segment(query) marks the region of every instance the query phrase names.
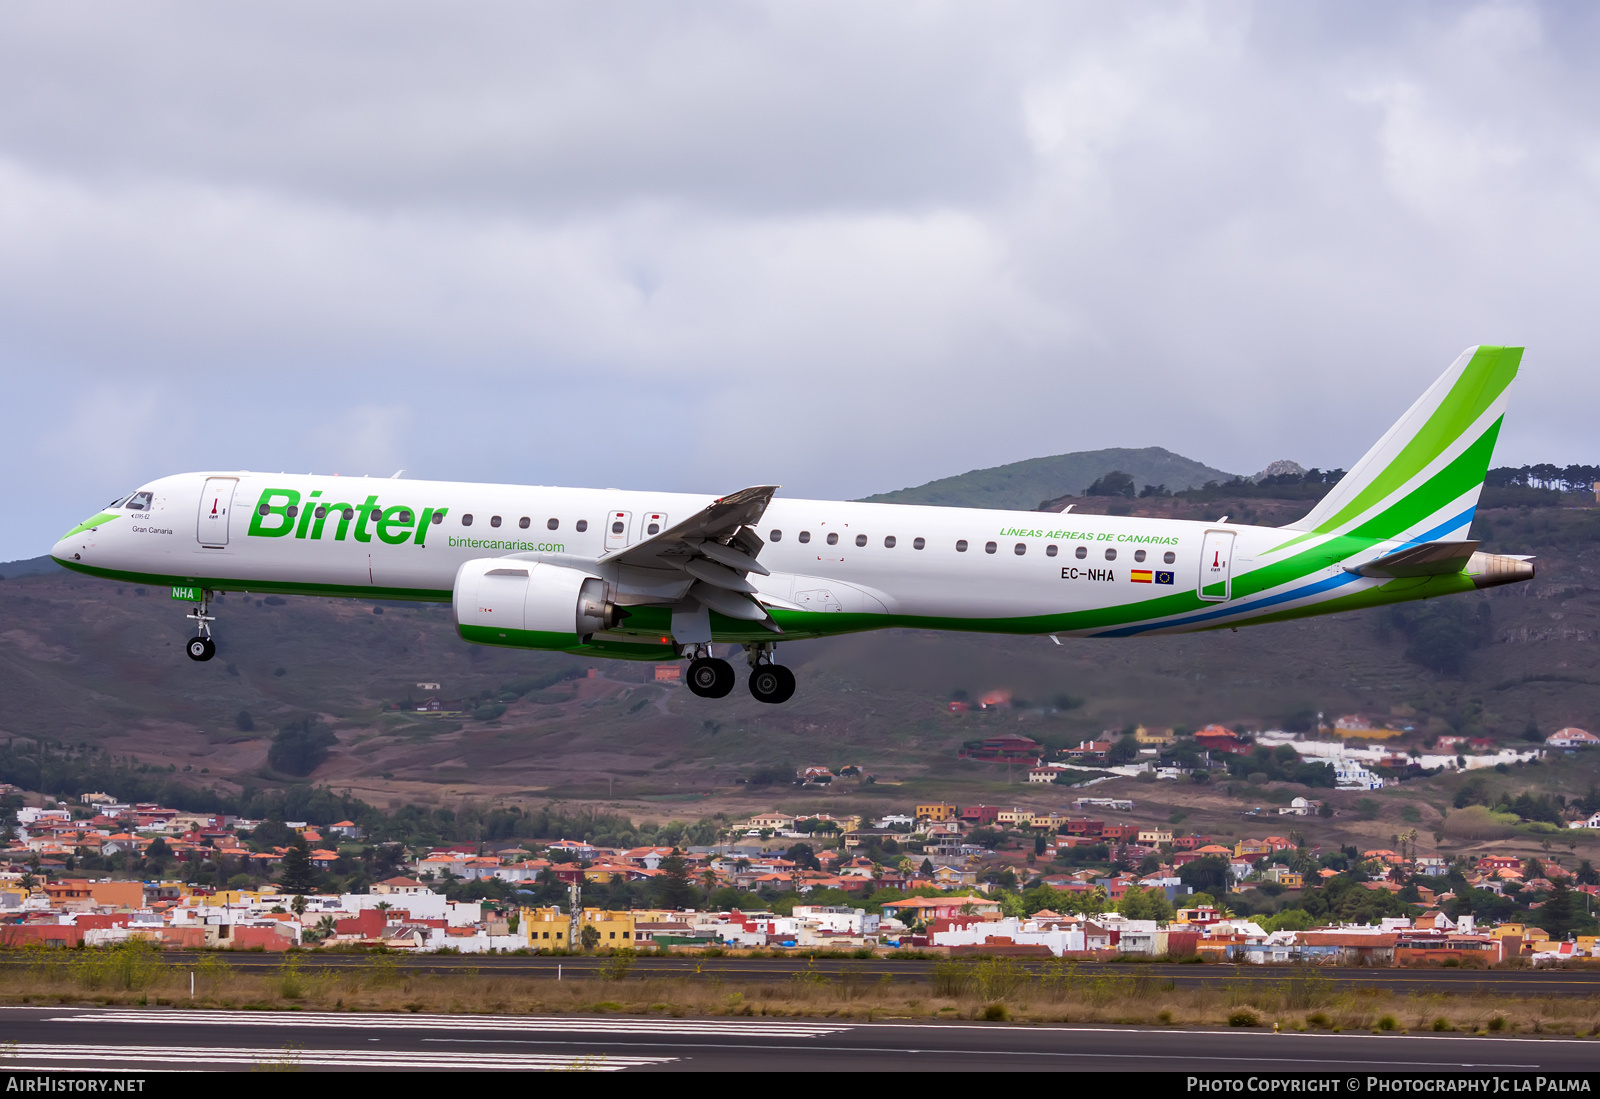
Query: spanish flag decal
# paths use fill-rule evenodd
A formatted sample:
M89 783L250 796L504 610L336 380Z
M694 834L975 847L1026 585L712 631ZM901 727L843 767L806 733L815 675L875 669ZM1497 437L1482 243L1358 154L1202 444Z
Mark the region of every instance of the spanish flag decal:
M1153 583L1153 574L1151 570L1131 570L1130 575L1130 581L1136 583Z

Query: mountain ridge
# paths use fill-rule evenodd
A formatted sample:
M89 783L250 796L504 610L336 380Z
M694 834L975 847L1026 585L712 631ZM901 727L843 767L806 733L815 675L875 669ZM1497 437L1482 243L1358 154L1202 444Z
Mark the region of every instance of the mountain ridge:
M1208 481L1227 482L1238 475L1208 466L1160 447L1110 448L1048 456L979 469L914 486L861 498L861 502L915 504L1033 511L1043 502L1070 495L1081 495L1096 480L1115 469L1130 475L1140 487L1146 484L1163 485L1172 492L1202 486Z

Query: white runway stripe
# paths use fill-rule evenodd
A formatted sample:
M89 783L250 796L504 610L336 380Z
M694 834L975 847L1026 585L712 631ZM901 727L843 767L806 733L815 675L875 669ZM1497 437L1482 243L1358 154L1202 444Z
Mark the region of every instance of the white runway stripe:
M6 1070L60 1068L65 1063L77 1063L103 1071L121 1071L145 1065L198 1065L331 1067L417 1069L423 1068L501 1070L511 1069L612 1071L667 1063L678 1058L603 1054L593 1055L458 1053L265 1048L227 1048L7 1043Z
M183 1011L112 1010L59 1016L49 1020L66 1022L338 1028L559 1033L608 1033L699 1036L746 1036L808 1038L838 1033L849 1026L745 1018L679 1019L634 1016L554 1017L460 1015L399 1015L370 1013Z

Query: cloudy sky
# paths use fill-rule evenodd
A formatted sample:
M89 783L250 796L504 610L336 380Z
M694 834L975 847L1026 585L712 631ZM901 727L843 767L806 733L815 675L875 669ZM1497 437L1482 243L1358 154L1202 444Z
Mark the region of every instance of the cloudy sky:
M11 519L0 532L0 560L39 555L65 527L144 480L177 470L252 468L721 492L770 480L794 495L853 497L1006 461L1101 446L1161 446L1244 473L1278 458L1347 467L1464 347L1481 341L1528 346L1498 460L1593 462L1600 172L1600 8L1584 4L1044 3L329 3L96 5L42 0L0 6L0 455Z

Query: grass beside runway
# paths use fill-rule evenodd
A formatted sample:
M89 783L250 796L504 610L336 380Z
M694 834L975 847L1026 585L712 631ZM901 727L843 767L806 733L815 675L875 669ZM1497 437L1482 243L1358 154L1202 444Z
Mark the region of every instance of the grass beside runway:
M327 967L299 955L235 957L211 952L174 960L140 943L97 950L32 949L10 952L0 971L0 1002L12 1004L102 1004L297 1011L520 1014L606 1013L684 1017L963 1019L1048 1023L1255 1027L1288 1031L1435 1032L1600 1036L1600 994L1502 992L1489 983L1412 990L1336 979L1314 969L1219 973L1213 981L1181 983L1144 967L1110 967L1055 961L1027 966L1006 957L931 961L919 976L810 965L764 979L733 981L713 970L665 976L645 971L639 960L623 954L588 963L585 978L466 965L439 972L417 972L392 955L370 955Z

